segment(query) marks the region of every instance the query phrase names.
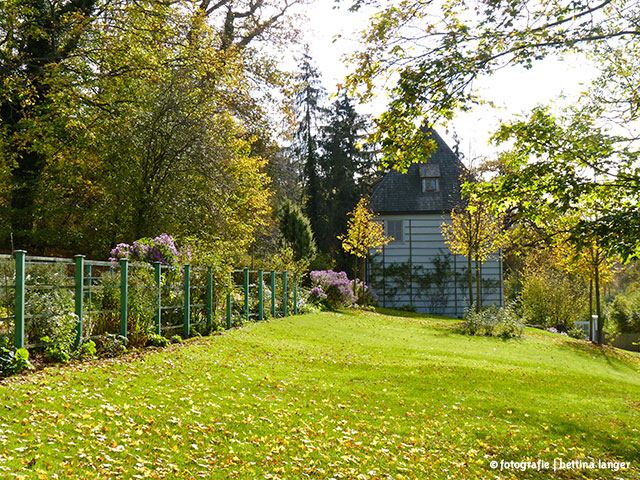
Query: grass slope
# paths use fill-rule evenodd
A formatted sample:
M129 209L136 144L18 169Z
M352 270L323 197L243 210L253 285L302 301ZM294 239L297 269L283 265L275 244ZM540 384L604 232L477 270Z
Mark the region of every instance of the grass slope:
M364 313L352 314L321 313L270 321L130 359L50 369L0 385L0 478L381 478L611 478L640 479L640 357L609 349L603 350L556 335L530 330L522 340L466 337L455 333L455 321ZM610 470L519 471L491 469L490 461L556 460L570 461L587 459L632 461L631 470L615 472Z

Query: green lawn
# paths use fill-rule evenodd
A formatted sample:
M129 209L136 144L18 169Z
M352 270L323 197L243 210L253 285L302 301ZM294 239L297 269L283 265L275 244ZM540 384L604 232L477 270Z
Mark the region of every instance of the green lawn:
M529 330L521 340L468 337L455 333L456 320L393 316L389 313L326 313L293 317L248 326L216 336L125 359L49 369L0 385L0 478L120 478L354 478L441 479L478 478L640 478L640 356L602 349L545 332ZM632 462L630 470L616 472L606 469L552 471L554 459ZM550 461L552 470L491 470L490 461Z

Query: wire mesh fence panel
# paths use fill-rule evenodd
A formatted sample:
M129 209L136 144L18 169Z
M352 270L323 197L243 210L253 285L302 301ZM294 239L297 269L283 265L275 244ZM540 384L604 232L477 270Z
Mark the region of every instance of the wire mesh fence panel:
M7 345L11 344L14 336L14 323L15 319L14 315L15 299L15 261L13 257L6 255L0 255L0 345Z
M162 266L161 291L161 302L160 306L161 314L161 321L160 328L163 335L168 337L181 333L184 326L184 270L176 266Z
M0 256L0 341L8 345L12 336L15 347L44 348L59 344L80 346L87 339L106 344L115 342L137 347L145 346L154 332L169 337L178 334L186 338L194 333L207 334L213 330L296 313L296 292L286 272L264 272L245 268L231 271L230 287L223 274L214 275L212 267L176 266L128 262L125 258L113 263L87 260L81 254L72 259L63 259L27 256L24 251L16 251L14 257Z
M121 308L120 299L121 287L120 283L121 279L119 271L115 265L101 262L88 262L85 268L84 287L85 296L83 322L83 338L92 338L109 334L118 335L120 328L120 316Z
M41 347L53 342L67 342L75 337L78 324L78 319L74 312L75 306L75 290L74 263L70 261L51 261L26 257L24 271L24 342L27 347Z

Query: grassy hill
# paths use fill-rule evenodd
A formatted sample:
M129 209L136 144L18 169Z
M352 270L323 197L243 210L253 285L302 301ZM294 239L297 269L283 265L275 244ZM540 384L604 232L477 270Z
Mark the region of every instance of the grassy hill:
M217 336L192 340L180 346L123 359L49 369L0 385L0 478L142 478L352 478L356 479L589 478L640 479L640 356L608 348L602 349L555 334L530 329L519 341L457 335L455 320L399 316L389 312L303 315L252 325ZM556 461L632 461L630 469L616 472L609 468L552 470ZM500 470L500 462L548 461L548 469Z

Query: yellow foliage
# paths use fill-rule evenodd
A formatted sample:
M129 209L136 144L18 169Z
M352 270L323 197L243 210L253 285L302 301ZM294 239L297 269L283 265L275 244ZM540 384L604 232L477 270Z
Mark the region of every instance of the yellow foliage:
M508 236L501 228L501 219L491 214L478 199L471 199L465 209L458 210L454 209L451 213L451 224L444 222L441 227L446 243L453 253L476 259L481 262L486 260L490 255L503 247L506 243Z
M350 212L347 229L347 233L338 237L342 242L342 246L344 251L357 257L362 258L366 257L370 249L377 249L389 243L392 239L384 235L384 229L382 224L373 220L376 215L369 208L368 200L362 198L358 203L352 212Z

